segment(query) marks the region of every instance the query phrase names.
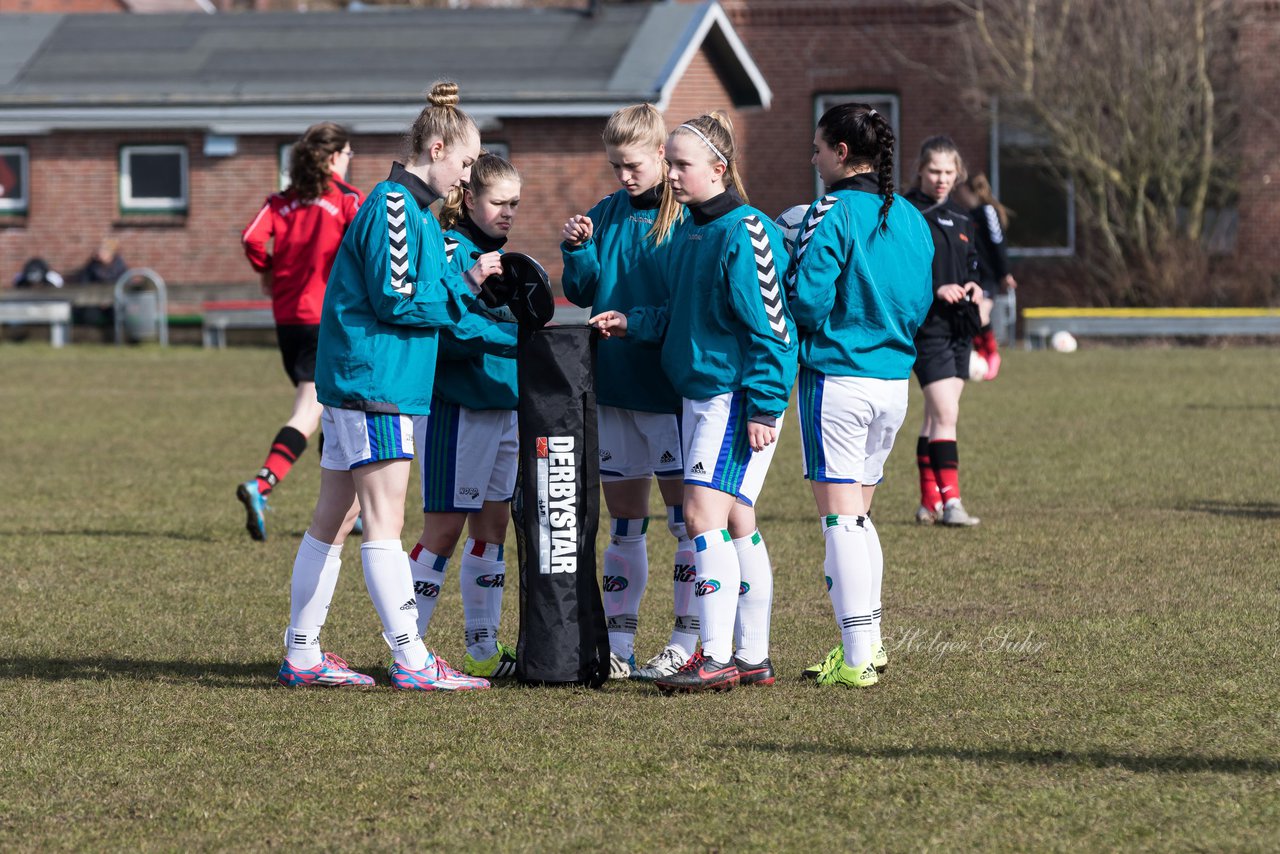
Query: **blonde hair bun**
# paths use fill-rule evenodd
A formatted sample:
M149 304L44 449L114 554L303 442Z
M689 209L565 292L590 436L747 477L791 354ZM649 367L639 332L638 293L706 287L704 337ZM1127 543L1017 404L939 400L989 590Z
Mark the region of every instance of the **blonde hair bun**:
M456 83L449 81L442 81L434 84L427 95L428 102L435 107L455 107L460 102L459 89Z

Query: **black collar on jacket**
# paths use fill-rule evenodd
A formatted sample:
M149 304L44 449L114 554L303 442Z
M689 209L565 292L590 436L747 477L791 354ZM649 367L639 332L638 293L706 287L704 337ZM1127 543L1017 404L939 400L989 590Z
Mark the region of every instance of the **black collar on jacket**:
M484 232L464 213L461 219L452 226L452 230L459 232L468 238L477 248L482 253L486 253L499 250L504 246L508 239L506 237L496 238L490 236Z
M874 173L864 172L847 177L836 182L828 187L828 192L834 192L840 190L851 190L865 192L880 195L879 182L878 178Z
M348 195L360 195L359 190L343 180L331 175L330 180L331 184L335 187L342 193Z
M741 198L731 186L723 193L713 197L701 203L687 205L696 225L703 226L717 219L731 211L746 204Z
M917 187L908 192L905 197L924 214L943 214L958 218L968 221L969 213L957 205L950 196L941 201L937 201L926 195Z
M639 210L655 210L660 206L661 198L661 191L662 183L647 190L636 196L628 196L632 208Z
M400 162L394 162L387 180L400 184L408 189L418 204L420 208L425 209L435 202L438 198L422 180L410 172Z

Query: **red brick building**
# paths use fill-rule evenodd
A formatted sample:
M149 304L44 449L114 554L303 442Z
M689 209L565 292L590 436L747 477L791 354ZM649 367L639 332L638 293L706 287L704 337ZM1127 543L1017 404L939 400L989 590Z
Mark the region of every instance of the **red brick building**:
M952 53L961 19L947 2L896 3L885 0L724 0L718 3L595 3L584 0L438 0L437 8L399 11L191 15L4 15L0 39L0 185L19 183L20 194L0 194L0 274L5 281L35 254L65 273L79 266L104 236L116 237L130 263L152 265L173 284L250 284L255 279L240 253L238 232L280 181L281 151L311 122L331 118L352 126L356 156L349 179L366 190L383 177L432 79L455 78L487 144L503 147L525 176L524 205L511 241L559 274L558 225L616 187L598 141L605 119L615 107L643 99L660 104L671 125L713 108L728 108L736 123L750 200L770 214L813 198L817 190L809 156L814 120L827 105L853 99L870 101L893 120L899 141L899 184L910 182L913 153L922 138L942 131L955 137L972 170L989 171L1001 197L1017 210L1037 210L1038 221L1023 220L1010 236L1021 255L1072 255L1076 241L1070 195L1017 172L1006 152L1031 142L1001 127L997 104L928 68ZM1280 0L1240 0L1246 21L1240 29L1242 102L1262 107L1241 113L1245 161L1236 253L1280 270L1280 243L1271 238L1280 211L1267 182L1279 142L1271 57L1280 46ZM297 8L290 0L11 0L34 9L131 11L158 4L202 3L218 9ZM183 198L166 209L136 202L129 180L132 167L164 168L169 161L181 161L156 180L182 184ZM1017 194L1026 192L1036 203L1019 206Z
M607 116L623 105L649 99L681 119L718 106L759 112L770 104L770 91L719 5L638 4L608 7L594 16L575 9L474 9L305 14L5 16L0 48L18 56L0 77L0 186L0 271L10 278L27 258L39 255L65 274L80 266L103 237L116 237L128 262L153 267L172 284L250 283L255 279L240 250L239 232L280 183L284 151L308 124L328 118L350 126L356 155L348 179L366 190L386 175L391 161L400 156L402 134L424 104L422 94L434 79L457 79L465 108L478 121L485 144L506 151L524 175L522 214L511 244L545 260L554 276L559 272L558 234L564 219L616 188L599 140Z

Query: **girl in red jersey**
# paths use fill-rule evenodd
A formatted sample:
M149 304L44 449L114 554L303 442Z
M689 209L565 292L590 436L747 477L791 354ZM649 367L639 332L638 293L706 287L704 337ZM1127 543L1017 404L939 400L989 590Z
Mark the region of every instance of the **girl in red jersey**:
M326 283L339 245L363 198L359 191L343 181L353 155L347 131L337 123L325 122L310 127L293 147L290 156L290 186L285 192L272 194L242 235L243 248L252 266L261 274L264 292L270 296L284 368L296 388L292 412L286 424L280 429L257 476L238 485L237 496L246 508L248 533L255 540L266 540L264 511L270 491L286 476L319 425L322 409L317 400L314 377L318 331Z

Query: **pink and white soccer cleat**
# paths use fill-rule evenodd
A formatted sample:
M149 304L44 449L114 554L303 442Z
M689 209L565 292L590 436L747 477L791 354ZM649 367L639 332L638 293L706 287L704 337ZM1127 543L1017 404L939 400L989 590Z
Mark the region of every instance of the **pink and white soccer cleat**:
M297 668L286 658L282 664L277 677L279 684L288 687L304 687L308 686L327 687L372 687L375 683L372 677L353 671L343 659L331 653L324 653L321 664L309 669Z
M431 664L419 670L411 670L402 666L398 663L393 663L389 671L393 687L400 690L429 691L453 691L484 690L490 687L489 681L481 678L468 676L454 669L440 657L436 656Z

